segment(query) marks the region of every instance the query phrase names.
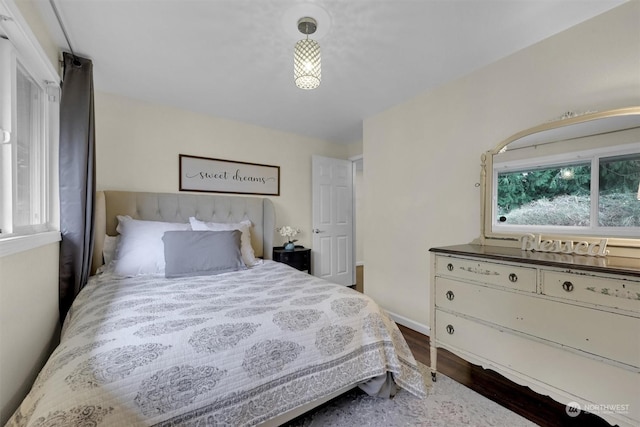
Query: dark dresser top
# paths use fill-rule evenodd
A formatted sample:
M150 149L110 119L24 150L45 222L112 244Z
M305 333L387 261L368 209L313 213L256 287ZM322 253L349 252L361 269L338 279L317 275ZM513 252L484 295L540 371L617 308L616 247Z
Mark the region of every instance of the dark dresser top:
M473 244L464 244L451 246L430 248L431 252L442 254L473 256L490 260L497 260L515 262L570 269L578 269L597 272L626 275L640 277L640 259L636 258L616 257L611 256L601 257L520 250L521 248L492 246Z

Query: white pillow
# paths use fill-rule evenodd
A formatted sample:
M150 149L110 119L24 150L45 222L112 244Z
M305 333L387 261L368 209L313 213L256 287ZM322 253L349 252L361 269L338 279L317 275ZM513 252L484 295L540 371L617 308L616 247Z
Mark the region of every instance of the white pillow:
M220 231L239 230L242 232L241 241L241 252L244 263L248 268L261 263L261 261L255 258L255 253L252 247L250 233L251 221L247 220L244 220L239 223L224 223L204 222L199 220L194 217L189 218L192 230L197 231L204 231L208 230L213 231Z
M186 223L170 223L166 222L137 220L127 216L117 216L119 223L116 230L120 233L120 238L116 249L114 273L119 276L132 276L144 274L155 274L164 273L165 265L163 235L167 231L190 230L190 225Z

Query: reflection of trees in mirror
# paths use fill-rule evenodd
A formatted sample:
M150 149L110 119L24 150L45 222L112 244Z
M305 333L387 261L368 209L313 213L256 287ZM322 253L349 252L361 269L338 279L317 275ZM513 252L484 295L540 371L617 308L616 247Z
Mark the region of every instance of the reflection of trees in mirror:
M498 216L506 220L506 224L524 225L590 226L590 181L591 169L589 165L576 165L563 166L498 174ZM640 183L640 155L601 158L599 166L599 183L598 226L605 227L640 227L640 202L637 197Z
M637 193L639 188L640 178L640 154L633 156L624 156L601 159L599 173L599 190L600 194Z
M637 198L637 190L632 193L621 193L605 195L600 195L599 206L599 219L598 217L599 226L606 227L640 227L640 202Z
M599 204L598 208L599 214L598 222L599 226L618 227L640 227L640 202L639 198L640 192L640 155L633 155L601 159L599 171Z
M510 211L506 223L516 225L543 225L566 226L589 226L590 202L589 196L571 196L563 195L552 200L544 199L536 200L524 206ZM600 197L598 225L602 227L640 227L640 202L636 198L636 193L630 194L621 194L605 195Z
M590 196L585 196L561 195L553 199L541 198L516 209L512 210L505 215L507 219L505 224L520 225L543 225L566 226L590 226Z
M590 166L576 164L568 166L547 168L504 173L498 173L498 203L499 215L507 215L510 211L539 200L552 200L557 197L566 195L579 196L588 196L590 192L591 170ZM565 170L571 170L572 174L567 176Z

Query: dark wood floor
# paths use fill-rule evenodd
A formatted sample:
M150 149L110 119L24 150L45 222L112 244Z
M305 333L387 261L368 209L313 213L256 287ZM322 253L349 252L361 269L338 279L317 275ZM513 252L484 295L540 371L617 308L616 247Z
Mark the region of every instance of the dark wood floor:
M577 417L570 417L565 413L566 407L548 397L540 395L523 386L517 385L491 370L486 370L476 365L471 364L444 349L438 349L438 372L447 376L520 415L541 426L607 427L611 425L599 417L583 412ZM429 337L403 326L399 326L416 359L416 360L430 367Z

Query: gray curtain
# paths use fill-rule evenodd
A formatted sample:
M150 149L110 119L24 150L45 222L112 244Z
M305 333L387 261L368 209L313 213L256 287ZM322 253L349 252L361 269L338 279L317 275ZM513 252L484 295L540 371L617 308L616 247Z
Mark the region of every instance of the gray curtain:
M95 176L95 134L93 72L91 60L64 53L64 66L60 110L59 175L61 241L59 279L60 317L62 322L75 297L87 282L90 272L93 247Z

